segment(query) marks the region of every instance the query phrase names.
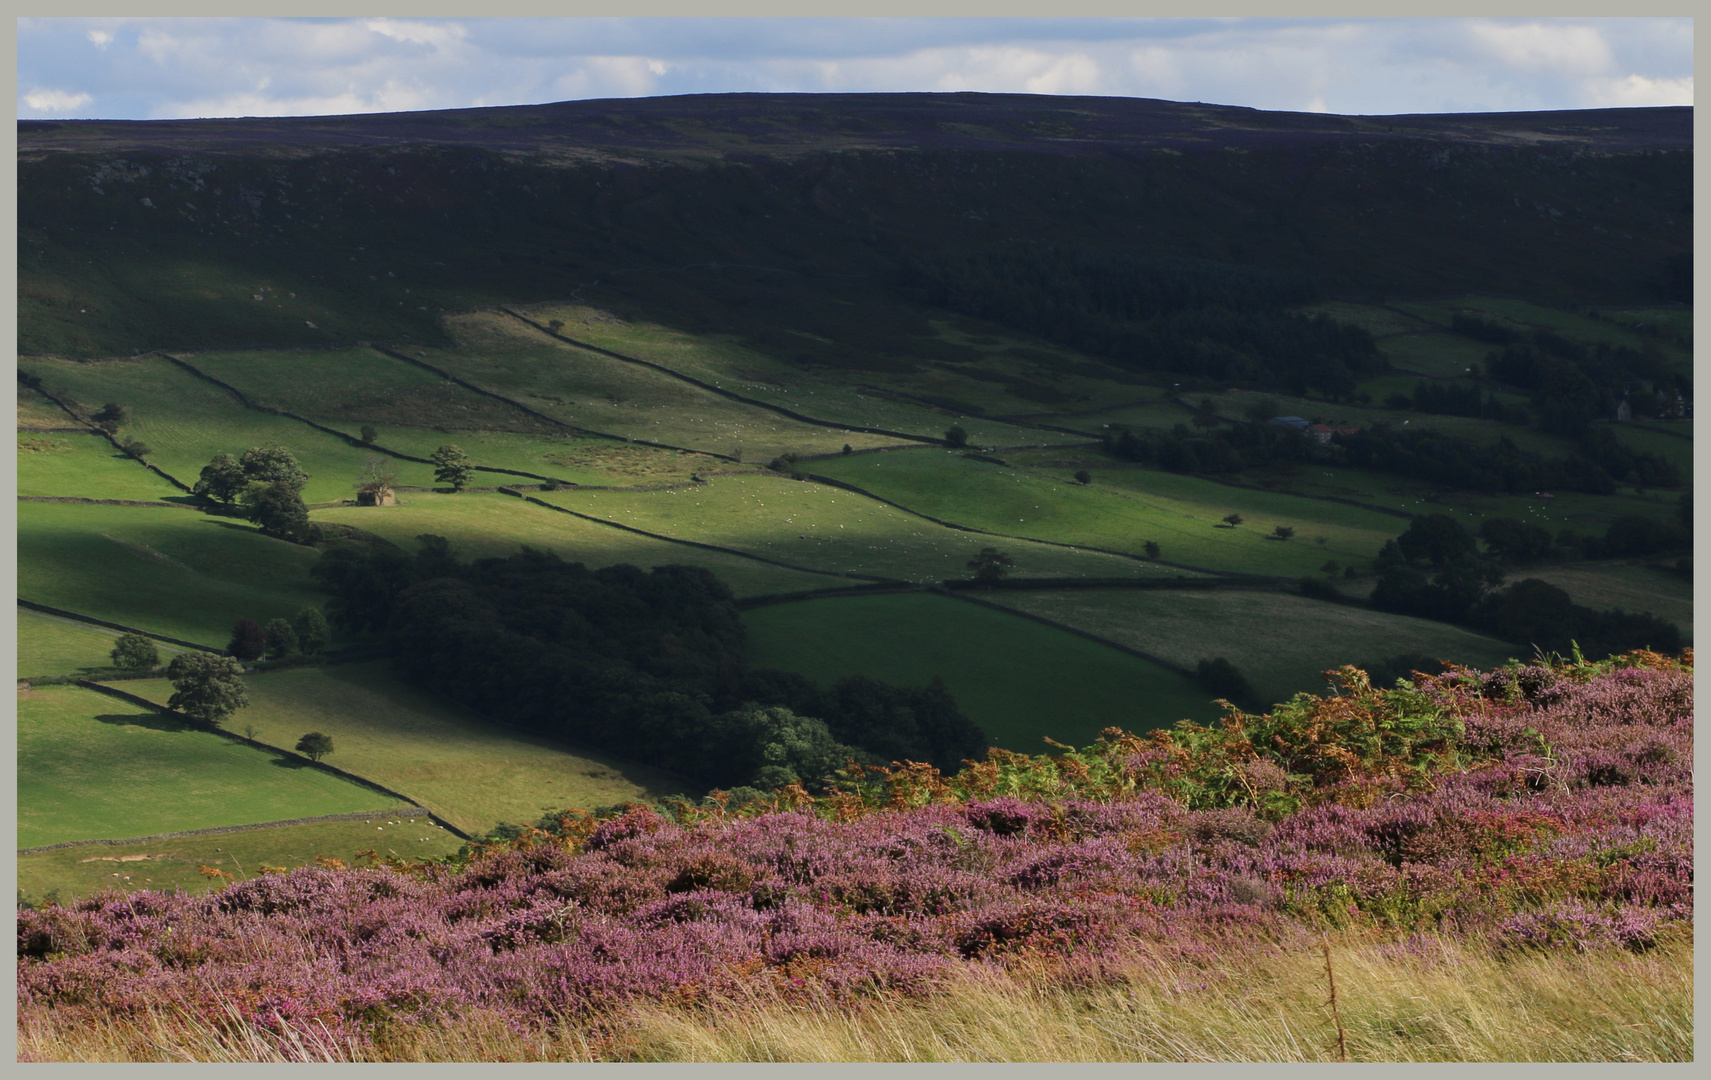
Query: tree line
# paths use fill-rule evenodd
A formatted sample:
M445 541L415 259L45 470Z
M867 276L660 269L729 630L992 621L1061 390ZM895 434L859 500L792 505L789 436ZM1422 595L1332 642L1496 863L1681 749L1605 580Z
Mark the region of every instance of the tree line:
M1649 613L1597 610L1573 603L1568 592L1538 578L1526 578L1503 587L1508 568L1563 555L1566 547L1541 527L1518 519L1494 518L1482 522L1478 537L1449 515L1435 514L1416 518L1402 535L1386 543L1378 557L1379 579L1370 598L1372 606L1387 611L1466 625L1509 642L1567 655L1575 646L1592 659L1644 647L1670 653L1682 649L1680 628ZM1690 546L1692 537L1684 526L1633 516L1611 523L1599 554L1650 554ZM1577 539L1570 534L1560 539L1573 546ZM1477 540L1484 540L1488 550L1480 553Z
M1367 331L1320 316L1306 316L1282 310L1322 298L1315 281L1295 271L1194 259L1148 257L1091 248L1008 244L969 254L916 257L903 266L901 285L911 299L1025 331L1135 372L1164 372L1191 378L1301 394L1312 388L1336 397L1354 393L1358 374L1385 370L1386 362Z
M743 628L730 590L706 569L686 566L610 566L596 570L530 549L508 557L462 562L442 537L425 535L416 553L340 546L326 551L311 572L332 595L327 614L343 630L382 636L397 668L412 679L492 719L678 772L710 787L765 789L796 780L812 785L853 759L869 763L910 759L950 768L986 752L986 735L961 712L942 683L912 689L856 676L825 690L795 674L745 666Z

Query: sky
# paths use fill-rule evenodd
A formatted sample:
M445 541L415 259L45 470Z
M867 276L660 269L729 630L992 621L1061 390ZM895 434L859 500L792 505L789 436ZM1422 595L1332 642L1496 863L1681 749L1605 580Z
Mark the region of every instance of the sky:
M1692 20L1688 18L689 18L23 18L17 26L18 117L135 119L346 114L540 103L565 100L747 91L784 92L968 91L1146 97L1281 110L1368 114L1533 110L1692 104Z

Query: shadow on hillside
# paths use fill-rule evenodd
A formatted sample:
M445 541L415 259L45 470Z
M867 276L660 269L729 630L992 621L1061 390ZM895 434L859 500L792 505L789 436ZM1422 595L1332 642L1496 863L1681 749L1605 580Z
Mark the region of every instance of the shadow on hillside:
M181 732L194 730L191 726L178 719L164 714L150 711L128 714L98 714L95 718L98 722L118 726L136 726L164 732Z
M298 758L277 755L270 759L270 764L285 769L298 770L310 767L310 762Z

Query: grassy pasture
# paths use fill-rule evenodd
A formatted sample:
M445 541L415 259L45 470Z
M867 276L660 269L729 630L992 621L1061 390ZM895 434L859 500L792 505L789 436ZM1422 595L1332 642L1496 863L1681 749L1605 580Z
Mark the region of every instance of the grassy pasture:
M1008 425L974 416L952 417L934 407L886 398L860 385L861 373L808 372L723 337L691 334L653 323L614 320L591 308L574 305L542 305L524 313L543 325L557 318L566 324L561 332L574 339L651 362L742 395L828 421L900 431L936 438L953 423L962 425L976 443L1003 445L1024 441L1023 433ZM997 411L1023 411L1029 403L1008 396Z
M1692 643L1694 604L1692 584L1678 577L1639 565L1600 565L1541 568L1519 568L1511 572L1510 581L1533 577L1541 579L1566 590L1577 604L1600 609L1618 608L1630 612L1649 612L1678 626L1687 642Z
M425 817L409 818L383 812L371 819L252 829L237 832L110 845L68 848L17 857L18 888L32 901L54 891L62 904L107 889L130 891L145 889L200 893L214 890L215 882L200 872L202 865L220 869L240 880L255 876L261 866L296 868L324 856L352 862L361 851L373 850L379 855L424 858L453 854L463 842ZM376 796L374 809L383 810L384 797Z
M156 474L117 452L107 440L99 435L71 433L32 434L20 433L17 439L17 494L23 496L47 496L149 500L180 496L184 493Z
M275 755L187 727L172 718L77 687L57 686L19 692L17 747L18 773L18 847L30 847L72 840L134 837L191 829L342 813L386 806L386 797L334 775L281 760Z
M824 686L849 675L866 674L900 685L924 685L936 676L943 678L965 714L982 726L995 745L1022 752L1042 752L1042 737L1084 746L1108 725L1138 731L1167 726L1184 717L1205 721L1218 714L1207 693L1192 680L1164 667L1075 635L948 597L906 594L817 600L759 608L744 614L750 664L796 671Z
M206 352L183 357L201 370L238 388L258 404L284 409L355 434L364 422L391 426L469 428L498 432L553 433L559 429L507 403L476 393L432 373L372 349L359 347L333 350Z
M30 388L18 383L16 401L17 426L20 432L76 426L76 422L58 406Z
M476 313L446 320L458 343L458 348L417 350L431 363L494 392L508 396L557 419L585 429L732 456L740 448L746 459L764 461L784 452L814 453L835 452L847 443L859 448L895 444L896 439L804 424L763 409L730 400L646 368L557 342L508 316L495 313Z
M339 507L314 511L313 520L354 525L391 541L408 551L417 550L416 536L427 533L446 536L459 558L505 557L516 553L524 545L595 567L627 562L644 568L666 564L704 565L728 584L739 597L837 586L838 580L634 534L562 514L501 494L468 492L456 495L406 492L397 506L379 508ZM602 500L625 493L599 493ZM553 499L552 493L536 492L542 498ZM628 519L625 523L648 527Z
M308 579L308 566L319 556L315 550L264 537L249 525L186 510L85 504L20 503L18 507L18 593L26 599L222 648L236 619L288 617L302 607L325 600Z
M1680 469L1684 487L1691 487L1693 478L1694 444L1690 439L1683 439L1659 432L1620 423L1607 425L1613 435L1623 444L1637 451L1656 454L1674 463ZM1690 425L1681 425L1688 430L1684 433L1691 434Z
M1164 560L1212 569L1293 575L1309 572L1331 557L1343 561L1369 556L1399 531L1388 517L1354 507L1228 487L1195 478L1151 470L1112 468L1097 471L1088 487L1072 482L1069 469L1010 468L929 451L844 458L815 465L827 475L853 483L901 504L959 524L1067 543L1083 543L1140 554L1147 540L1159 542ZM1278 524L1295 528L1297 538L1284 542L1265 539ZM1222 526L1221 518L1237 511L1247 520L1237 529ZM1325 535L1325 546L1313 541Z
M17 671L20 678L39 676L74 674L111 667L110 653L120 632L99 627L81 624L20 608L17 612ZM157 642L156 646L164 663L182 650Z
M1416 317L1385 306L1360 304L1344 301L1331 301L1296 309L1304 315L1322 314L1336 321L1365 329L1376 339L1417 332L1428 326Z
M1192 416L1190 411L1162 398L1149 388L1133 388L1136 392L1129 399L1135 403L1084 414L1040 415L1034 418L1041 422L1085 432L1094 437L1101 435L1106 428L1122 425L1132 428L1156 428L1168 430L1178 424L1187 424ZM1058 441L1066 436L1050 432L1041 432L1035 442Z
M443 431L425 428L380 428L377 442L392 450L427 458L440 446L449 443L460 447L475 465L512 469L580 485L615 486L688 483L692 475L730 466L727 461L691 452L667 450L593 437L536 435L462 430ZM514 483L534 483L528 479L476 472L470 482L481 487Z
M1223 656L1238 667L1266 703L1284 701L1297 691L1323 693L1326 682L1321 672L1348 663L1362 663L1404 653L1420 653L1469 665L1497 664L1516 652L1509 644L1447 624L1360 608L1331 605L1290 593L1228 590L1163 592L1111 589L994 592L991 597L999 603L1081 629L1189 668L1200 660Z
M794 481L768 473L720 475L701 487L641 493L564 491L539 494L543 499L581 512L662 534L714 543L837 574L855 572L921 582L969 577L966 565L983 547L997 546L1016 559L1016 575L1148 577L1165 572L1153 565L1102 553L1067 549L949 529L863 496L814 483ZM905 456L963 460L929 448L920 452L839 457L811 463L831 476L848 474L865 486L867 470L848 463L875 463Z
M1677 308L1627 309L1604 309L1603 314L1622 322L1647 325L1681 337L1690 342L1693 340L1693 313L1691 308Z
M251 703L226 725L234 731L253 724L258 741L290 747L310 729L331 735L335 748L327 762L398 791L467 832L481 833L502 821L533 824L545 811L573 807L591 808L631 800L646 800L686 791L686 782L662 771L484 724L472 715L394 677L384 662L286 669L258 674L245 679ZM170 696L171 686L165 679L128 681L124 689L156 701ZM350 809L379 805L370 792L370 802Z
M1484 358L1495 350L1494 346L1457 335L1445 333L1395 335L1380 340L1378 346L1393 366L1405 371L1431 377L1484 379L1485 375Z
M310 477L302 497L311 503L351 498L366 459L373 453L296 421L244 408L229 393L157 357L84 364L67 361L31 359L25 366L40 375L48 387L64 387L73 397L92 409L110 400L129 407L133 417L120 436L140 439L153 449L151 461L186 484L194 484L203 468L219 451L239 456L247 448L275 441L292 451ZM405 462L392 463L401 484L427 486L434 482L432 466Z

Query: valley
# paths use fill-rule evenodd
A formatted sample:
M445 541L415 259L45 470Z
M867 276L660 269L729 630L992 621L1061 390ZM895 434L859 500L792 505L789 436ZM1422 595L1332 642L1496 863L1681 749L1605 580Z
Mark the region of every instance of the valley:
M1681 279L1690 211L1688 110L1648 109L1490 121L1439 116L1383 129L1369 120L1099 99L859 95L790 102L740 97L608 103L635 123L611 129L584 104L398 118L57 124L21 128L17 499L20 716L20 889L68 898L103 887L213 889L227 853L270 867L352 860L372 844L353 821L276 824L372 811L402 823L423 858L548 814L768 788L759 769L724 762L719 783L617 729L657 722L714 731L731 716L785 708L880 765L897 745L949 747L967 722L985 746L1022 754L1218 718L1223 697L1259 713L1326 684L1342 664L1490 667L1571 649L1524 626L1500 601L1529 578L1561 591L1561 635L1612 652L1691 645L1692 318ZM592 742L559 713L593 716L596 681L515 682L516 714L454 698L409 673L502 636L513 655L614 657L644 638L631 622L583 628L647 596L662 673L624 652L626 720ZM289 620L308 607L332 616L326 651L245 660L248 703L212 733L169 711L165 670L115 670L106 653L126 630L156 640L161 657L227 648L239 620ZM588 604L576 627L517 622L515 594L457 609L469 641L438 625L407 640L389 605L456 578L460 598L488 587L484 559ZM255 516L251 492L216 498L204 481L217 457L275 446L297 463L303 524L286 527ZM803 713L858 677L909 695L942 685L962 718L929 738L919 697L886 699L886 722ZM694 567L692 614L608 568ZM50 845L95 840L175 867L129 877ZM330 772L288 748L310 730L331 736ZM343 550L371 591L316 571ZM231 826L250 831L156 842L139 838ZM449 445L468 462L455 480L433 459ZM812 785L808 750L778 768ZM102 696L89 682L135 694L159 710ZM1075 134L1039 135L1048 112Z

